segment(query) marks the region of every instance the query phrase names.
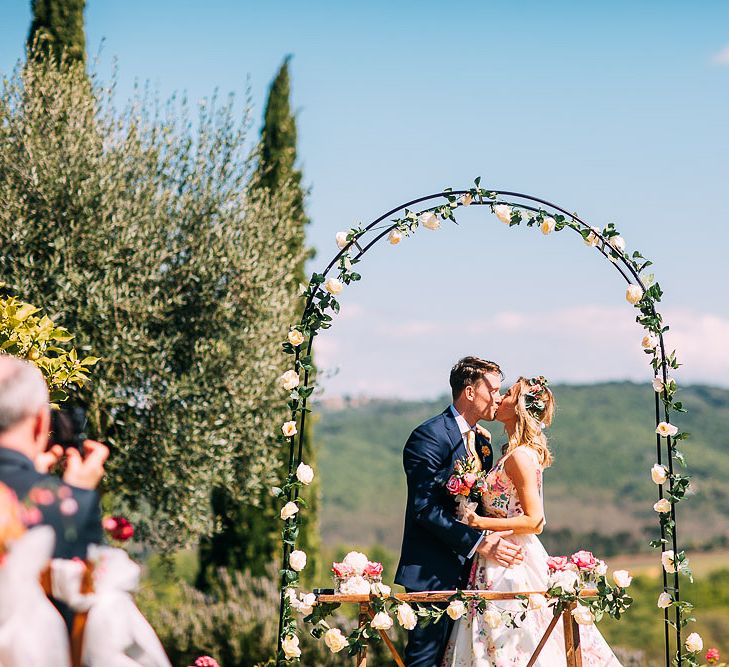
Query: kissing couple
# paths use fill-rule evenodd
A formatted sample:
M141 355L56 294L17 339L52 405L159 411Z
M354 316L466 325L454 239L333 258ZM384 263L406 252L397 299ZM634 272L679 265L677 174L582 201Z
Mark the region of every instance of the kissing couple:
M411 434L402 453L408 489L401 555L395 579L407 592L455 590L546 591L549 557L538 538L545 524L542 491L542 471L553 463L544 429L551 424L555 408L555 400L545 377L519 378L503 396L500 389L504 376L498 364L475 357L466 357L457 362L449 374L453 403L442 412L419 425ZM503 620L523 607L520 600L493 601L484 615L469 610L455 621L444 614L440 622L417 626L409 632L405 656L406 667L526 667L554 614L542 596L530 596L529 609L518 627L508 626ZM475 511L462 509L445 484L465 462L485 475L480 505ZM587 667L621 667L619 662L594 625L581 626L582 663ZM566 663L562 623L557 624L535 664L539 667L557 667ZM490 433L477 423L482 420L502 422L508 440L495 464Z

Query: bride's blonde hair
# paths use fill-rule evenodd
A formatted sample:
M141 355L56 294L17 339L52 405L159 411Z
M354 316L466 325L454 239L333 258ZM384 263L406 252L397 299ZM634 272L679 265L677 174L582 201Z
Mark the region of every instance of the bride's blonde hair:
M547 385L546 379L541 376L530 379L520 377L516 383L517 400L515 405L516 421L515 431L509 439L505 453L508 454L520 445L525 445L536 451L541 468L547 468L552 464L553 458L548 446L546 437L542 429L551 424L555 409L555 402L553 394Z
M0 565L3 556L7 553L10 543L18 539L25 532L25 528L21 520L19 503L13 491L0 482Z

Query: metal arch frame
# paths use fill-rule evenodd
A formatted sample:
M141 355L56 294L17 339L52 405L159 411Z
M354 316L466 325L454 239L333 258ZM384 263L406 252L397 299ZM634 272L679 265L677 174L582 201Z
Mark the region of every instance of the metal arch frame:
M488 190L491 195L510 197L508 201L484 197L474 198L470 206L489 206L501 203L512 205L520 209L537 213L548 213L549 208L572 220L583 230L590 230L602 243L596 246L599 251L615 268L628 284L637 284L645 291L646 287L638 272L622 252L613 254L605 249L610 243L599 230L592 227L575 214L549 201L533 196L517 192L502 190ZM325 277L353 247L358 251L350 259L359 261L367 251L388 235L390 231L397 228L397 222L377 227L386 219L409 207L439 199L445 199L473 194L473 190L444 190L439 192L413 199L390 210L375 219L341 249L329 263L321 274ZM681 641L681 614L679 605L675 605L675 620L670 624L668 608L664 609L665 665L671 667L670 626L674 627L676 653L679 667L683 664L683 647ZM306 416L307 396L301 399L301 417L297 443L296 436L290 437L289 462L289 476L293 475L296 468L302 461ZM673 493L673 472L672 437L665 438L665 456L669 474L668 494L664 494L663 485L657 484L659 500ZM680 602L679 570L675 568L671 587L666 570L662 567L663 591L671 593L674 601ZM281 635L284 617L284 601L286 582L282 575L281 588L279 631L276 664L281 665ZM670 415L667 406L661 400L658 392L654 392L656 426L662 421L670 422ZM668 382L668 364L663 334L659 332L660 371L664 384ZM670 515L673 522L671 534L671 544L674 554L678 554L677 530L675 504L671 503ZM312 311L314 297L323 287L319 284L316 289L310 291L301 319L302 324ZM656 434L656 463L663 464L662 436ZM664 525L660 522L661 552L666 551L667 541ZM296 347L294 370L301 371L301 347ZM313 341L318 331L312 331L304 354L311 356ZM291 550L284 541L282 553L282 564L286 563ZM300 491L296 489L286 495L288 501L297 499ZM311 371L304 369L304 386L308 386ZM375 235L364 245L359 242L371 232ZM657 315L655 308L651 302L651 315ZM434 210L436 205L419 212ZM581 229L568 227L579 234Z

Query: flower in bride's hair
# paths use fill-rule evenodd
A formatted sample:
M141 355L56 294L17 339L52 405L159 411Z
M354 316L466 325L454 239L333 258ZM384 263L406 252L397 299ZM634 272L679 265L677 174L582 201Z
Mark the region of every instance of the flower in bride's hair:
M287 370L280 378L280 382L282 386L285 390L289 391L297 387L300 381L298 372L294 370Z
M300 345L304 342L304 335L300 330L296 329L292 329L288 334L287 338L290 344L296 347Z
M305 552L301 550L295 550L290 553L289 559L289 564L291 568L295 571L299 572L303 570L306 565L307 560L307 556Z
M571 613L574 619L578 624L583 625L590 625L594 624L595 618L589 607L584 605L578 604L572 611Z
M506 224L510 224L511 218L511 209L508 205L502 204L498 204L493 207L493 211L499 220Z
M667 422L660 422L656 429L656 433L663 437L670 437L675 436L678 432L678 428L675 426Z
M652 506L655 512L662 513L667 513L671 511L671 504L666 498L662 498Z
M403 234L397 229L392 229L388 235L388 240L391 245L396 245L401 242L403 238Z
M298 506L293 502L287 502L281 510L280 515L281 520L287 520L293 517L299 510Z
M313 481L314 476L314 472L312 468L308 465L302 462L297 468L296 472L296 476L298 480L303 484L308 485Z
M439 229L440 225L440 221L434 213L430 211L426 211L421 214L419 218L420 224L424 227L431 230L435 230Z
M666 592L662 592L659 596L657 602L657 607L663 609L670 607L673 601L673 600L670 594Z
M332 653L336 653L344 649L348 643L347 639L339 628L330 628L324 635L324 641L326 645Z
M675 555L673 550L667 550L662 553L661 558L662 563L664 570L668 573L676 573Z
M655 349L659 342L658 337L652 334L647 334L642 338L641 344L644 349Z
M634 284L628 286L626 293L626 299L630 304L635 305L641 301L643 297L643 291L641 287Z
M333 295L337 295L341 293L345 285L337 278L331 277L325 283L324 287L329 293Z
M462 616L463 616L466 610L464 602L460 600L454 600L449 603L446 612L452 620L458 620Z
M399 624L406 630L413 630L417 624L417 617L415 612L411 606L405 602L397 606L396 616Z
M291 437L296 435L298 431L297 432L296 421L287 421L282 426L282 432L285 437Z
M660 485L664 483L668 478L668 471L666 467L660 464L656 463L651 469L651 478L655 484Z
M392 618L385 612L381 611L374 615L372 619L370 624L373 629L378 630L387 630L391 628L393 624Z
M550 217L546 217L543 221L540 226L541 231L545 235L547 235L554 231L556 224L555 218Z
M346 246L348 242L347 237L349 232L341 231L337 232L335 238L337 246L342 249Z
M486 624L492 629L498 628L502 623L502 615L493 605L489 605L483 614L483 619Z

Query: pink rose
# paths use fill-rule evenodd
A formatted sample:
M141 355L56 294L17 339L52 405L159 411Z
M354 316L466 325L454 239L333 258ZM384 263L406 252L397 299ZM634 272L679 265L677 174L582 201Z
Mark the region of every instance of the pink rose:
M470 489L473 487L478 477L473 473L466 473L463 477L463 483Z
M462 484L460 480L456 476L451 476L446 485L446 489L453 495L457 495L461 492Z
M383 571L383 567L381 563L377 562L373 562L369 561L364 571L364 576L374 577L380 577Z
M547 560L547 565L550 571L563 571L566 569L569 562L568 558L565 556L559 556L555 557L549 557Z
M190 667L220 667L218 662L210 656L201 656L196 659L194 665Z
M119 541L125 541L134 536L134 529L131 523L125 518L121 516L114 516L112 517L108 517L103 520L102 525L110 535L112 539Z
M54 494L50 489L41 487L36 487L31 489L28 495L30 501L38 505L51 505L55 500Z
M592 552L582 550L575 553L571 556L571 562L581 570L594 570L598 563Z
M349 566L343 563L333 563L332 570L336 577L343 579L353 576L355 574L353 569Z
M711 664L715 664L720 659L720 654L717 648L711 648L707 650L706 659L707 663Z

